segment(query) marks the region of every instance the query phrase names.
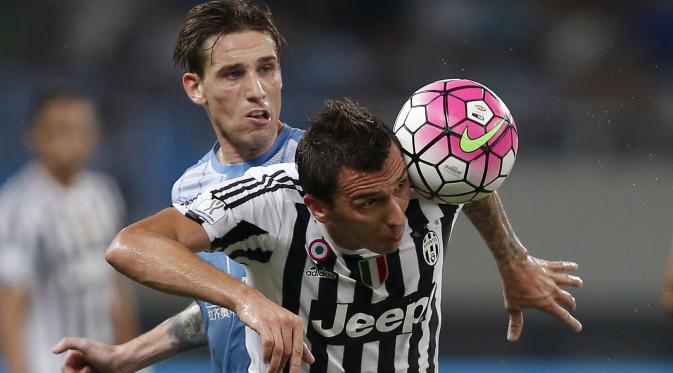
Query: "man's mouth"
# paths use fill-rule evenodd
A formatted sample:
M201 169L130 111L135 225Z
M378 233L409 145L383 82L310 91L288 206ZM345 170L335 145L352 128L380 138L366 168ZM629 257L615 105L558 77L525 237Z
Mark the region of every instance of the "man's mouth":
M270 116L268 111L266 110L254 110L249 112L246 116L246 117L251 118L257 120L269 120Z

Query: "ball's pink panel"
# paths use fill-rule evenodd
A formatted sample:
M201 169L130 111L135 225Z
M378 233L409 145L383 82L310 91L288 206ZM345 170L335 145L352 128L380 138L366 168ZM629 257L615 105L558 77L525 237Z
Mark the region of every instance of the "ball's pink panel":
M486 89L484 100L490 108L495 115L504 118L509 118L509 112L505 105L493 95L488 91Z
M423 125L414 135L415 151L418 153L423 149L430 143L434 141L437 137L442 136L443 132L442 130L433 126L429 125Z
M450 128L454 126L466 118L466 106L465 102L455 97L451 96L447 96L446 99L447 103L448 117L448 127Z
M477 149L469 153L464 151L460 146L460 136L450 136L449 142L452 155L453 155L465 161L470 161L478 157L483 154L482 148ZM480 125L473 124L468 132L471 138L478 137L479 130L481 130L481 134L483 134L483 129ZM455 128L465 128L465 124L461 124ZM458 134L462 134L462 130L456 131Z
M431 164L438 164L446 158L449 154L449 146L447 137L442 136L438 141L423 152L420 156L421 159Z
M487 143L489 147L495 143L509 128L509 123L499 117L493 117L487 124L485 128L485 133L491 131L496 127L502 122L499 129L491 136Z
M498 157L493 154L488 154L488 167L486 171L486 177L485 175L484 186L490 183L494 180L500 175L501 165L501 161Z
M439 127L446 128L446 119L444 110L443 99L436 99L428 104L426 107L426 116L429 122Z
M483 156L478 158L469 164L467 173L466 178L467 181L476 186L481 186L483 177L486 170L486 161L487 157Z
M450 94L459 98L465 101L470 101L481 100L483 96L484 90L478 87L476 88L462 88L454 90Z
M491 148L492 152L502 158L507 154L512 147L512 138L509 133L505 133L500 139L500 135L496 135L492 141L498 141L494 144L491 144ZM503 131L512 132L508 126L504 128L499 131Z
M454 89L457 88L469 86L473 87L477 87L482 86L478 83L470 80L462 79L452 79L446 81L446 90L449 91Z
M440 102L441 100L442 94L439 92L420 92L422 93L417 93L413 95L411 99L413 107L414 106L427 105L427 104L436 99L440 98Z

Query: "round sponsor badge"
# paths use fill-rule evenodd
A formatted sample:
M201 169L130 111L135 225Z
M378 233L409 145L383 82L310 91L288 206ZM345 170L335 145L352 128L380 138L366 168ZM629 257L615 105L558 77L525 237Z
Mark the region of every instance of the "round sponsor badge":
M320 262L324 261L329 258L332 254L332 250L328 243L323 239L316 239L309 244L308 251L309 256L316 262Z

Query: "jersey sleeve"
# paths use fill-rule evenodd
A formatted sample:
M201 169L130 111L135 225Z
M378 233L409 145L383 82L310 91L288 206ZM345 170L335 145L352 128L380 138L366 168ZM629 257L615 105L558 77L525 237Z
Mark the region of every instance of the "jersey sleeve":
M232 259L240 263L247 264L251 261L264 262L268 261L279 241L284 207L288 200L297 200L301 198L296 178L286 171L286 164L251 169L244 176L226 181L208 192L203 193L188 205L173 204L175 208L189 218L201 224L207 233L211 243L211 251L223 251Z

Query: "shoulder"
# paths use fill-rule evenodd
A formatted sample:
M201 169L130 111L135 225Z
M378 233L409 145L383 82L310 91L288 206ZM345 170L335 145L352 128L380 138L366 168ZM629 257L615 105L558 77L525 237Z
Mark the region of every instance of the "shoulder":
M286 124L285 125L289 130L289 138L294 140L296 141L300 140L303 136L305 132L305 130L298 128L293 127Z
M220 177L212 169L209 164L213 150L212 148L194 164L185 170L179 178L174 182L171 192L171 199L173 203L185 203L195 198L202 190L205 183L212 183L214 178L219 181Z
M43 178L37 166L33 164L27 164L9 178L0 188L0 209L4 209L10 206L27 203L33 203L38 200L34 198L26 198L32 195L38 195L42 192L40 185L42 185L41 179Z
M86 187L93 195L106 200L117 205L121 205L124 203L121 191L117 182L111 175L101 172L89 170L83 170L80 176Z
M246 172L242 178L248 177L252 177L259 180L270 178L275 180L292 179L298 179L297 169L295 163L289 162L279 163L265 166L253 167Z

